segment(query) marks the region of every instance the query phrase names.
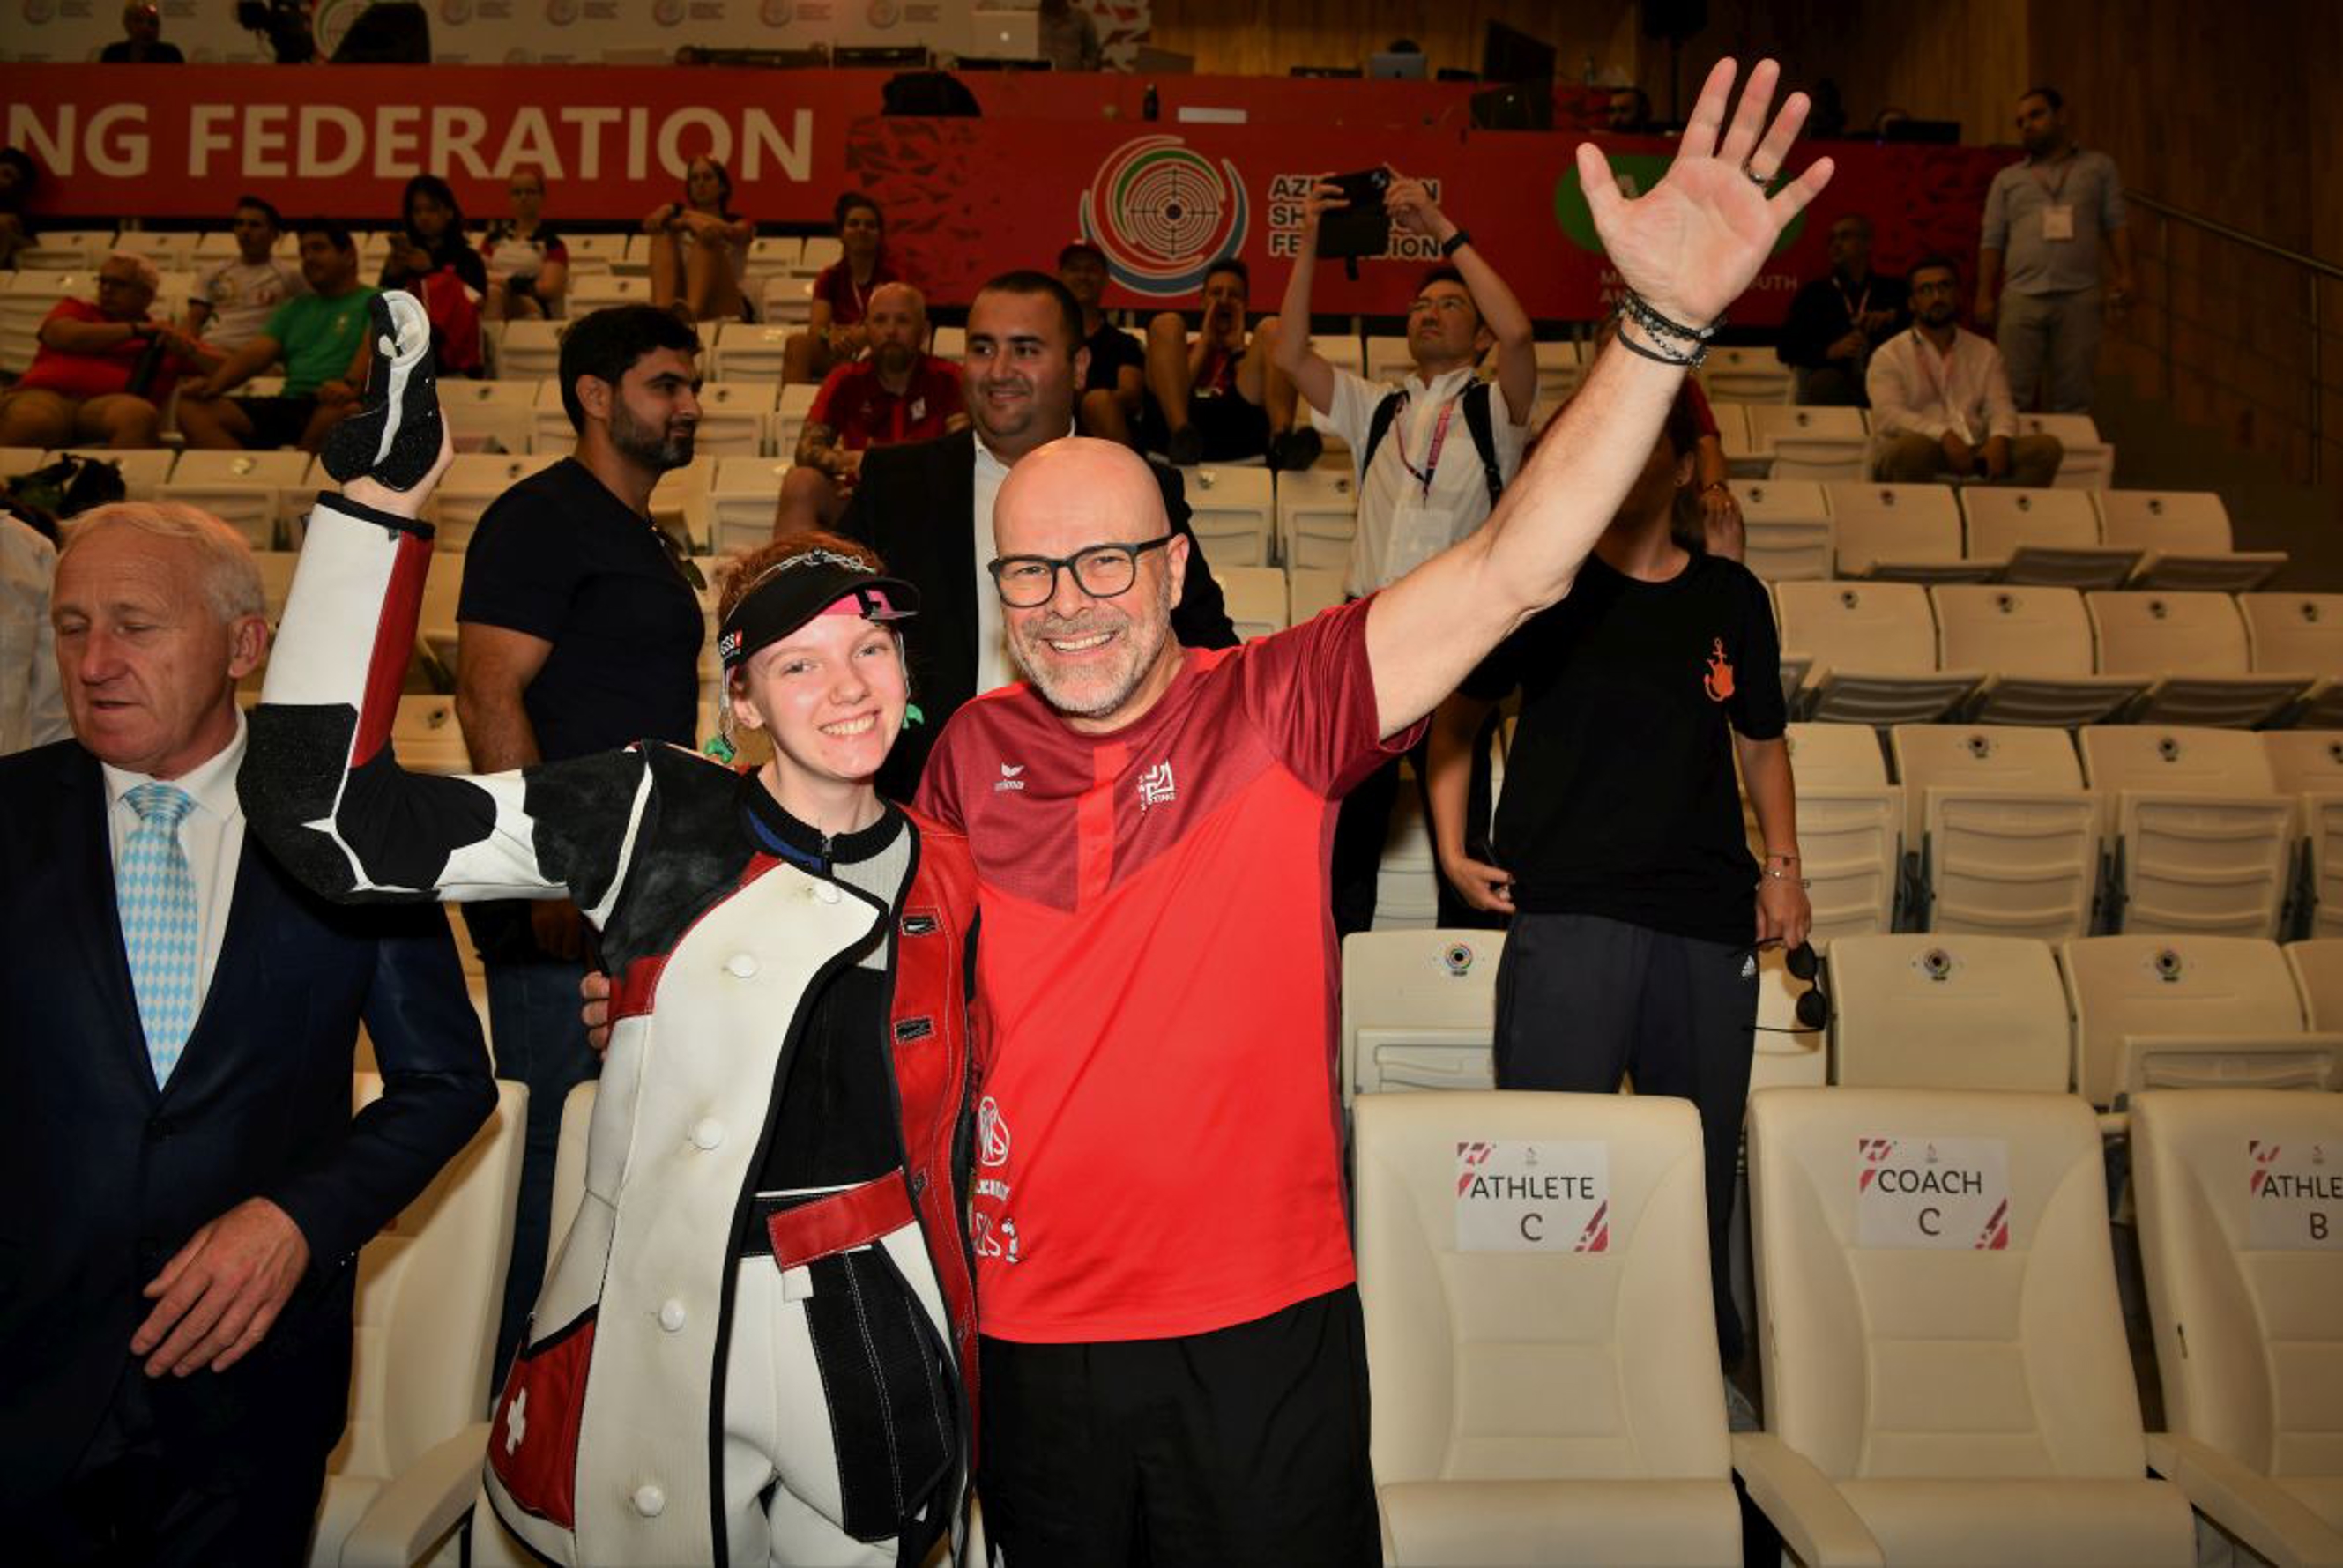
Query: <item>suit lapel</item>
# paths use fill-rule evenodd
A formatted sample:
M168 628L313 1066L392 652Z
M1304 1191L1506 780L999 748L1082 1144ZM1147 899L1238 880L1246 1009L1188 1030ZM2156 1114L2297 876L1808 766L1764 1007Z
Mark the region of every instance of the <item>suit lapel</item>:
M59 918L67 925L67 947L79 954L78 971L85 976L103 1012L98 1033L148 1095L156 1093L153 1070L133 990L115 893L116 879L107 820L104 778L94 758L77 747L61 754L58 853L65 859L66 886L88 890L88 895L60 900Z
M203 1005L163 1097L200 1078L214 1054L234 1041L235 1019L251 1017L251 1008L236 992L239 977L266 974L267 969L256 952L289 912L282 910L280 890L247 831L243 844L219 956L206 990ZM215 1043L214 1036L225 1036L225 1043Z

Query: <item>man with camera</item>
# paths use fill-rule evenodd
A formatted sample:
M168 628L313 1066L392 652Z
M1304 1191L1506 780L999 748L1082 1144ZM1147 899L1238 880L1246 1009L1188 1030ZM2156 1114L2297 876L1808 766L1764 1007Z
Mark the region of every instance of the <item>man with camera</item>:
M1423 182L1387 170L1318 181L1306 202L1296 256L1279 316L1278 361L1312 407L1313 424L1342 436L1356 462L1358 518L1343 590L1359 598L1389 584L1479 528L1520 466L1537 384L1532 324L1523 308L1465 231L1442 213ZM1397 392L1332 365L1310 347L1309 322L1312 274L1327 214L1346 226L1368 225L1340 247L1383 250L1390 224L1438 243L1445 261L1426 274L1409 309L1407 344L1415 368ZM1398 759L1390 759L1344 801L1333 847L1333 904L1338 935L1368 929L1373 919L1379 859L1398 783ZM1443 885L1443 924L1479 924ZM1498 354L1495 380L1480 382L1474 368L1493 342ZM1380 212L1363 205L1380 189Z

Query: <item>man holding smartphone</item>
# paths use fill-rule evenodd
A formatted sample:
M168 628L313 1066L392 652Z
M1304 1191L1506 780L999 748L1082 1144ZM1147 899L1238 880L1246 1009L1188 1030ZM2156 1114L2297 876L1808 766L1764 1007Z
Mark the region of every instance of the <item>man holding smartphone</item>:
M1278 318L1277 361L1309 402L1316 427L1340 435L1353 455L1358 500L1357 529L1344 582L1346 596L1360 598L1391 583L1479 528L1520 466L1537 385L1532 324L1517 298L1463 230L1440 210L1423 182L1387 169L1382 200L1393 224L1438 243L1444 260L1423 276L1409 311L1407 342L1414 370L1397 392L1333 366L1310 347L1310 298L1322 216L1350 208L1347 189L1364 186L1358 177L1320 179L1307 201L1294 263ZM1363 783L1344 801L1333 847L1333 905L1338 936L1365 930L1373 922L1377 871L1385 828L1398 788L1398 759L1393 759ZM1443 924L1483 924L1442 884ZM1496 378L1482 383L1474 370L1493 342L1496 349Z

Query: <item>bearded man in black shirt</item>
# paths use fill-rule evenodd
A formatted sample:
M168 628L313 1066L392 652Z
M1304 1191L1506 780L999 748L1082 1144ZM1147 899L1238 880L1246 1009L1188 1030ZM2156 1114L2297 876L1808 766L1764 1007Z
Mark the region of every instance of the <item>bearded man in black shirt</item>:
M1743 1329L1730 1295L1726 1242L1758 993L1756 948L1805 942L1812 918L1801 875L1776 631L1765 586L1737 561L1688 551L1671 536L1671 512L1693 477L1697 429L1681 399L1636 483L1564 599L1523 623L1437 711L1430 737L1429 787L1435 846L1443 872L1473 907L1513 917L1497 980L1494 1060L1499 1088L1611 1093L1631 1073L1638 1092L1691 1099L1703 1119L1712 1268L1720 1351L1728 1367L1742 1356ZM1493 865L1465 853L1465 799L1473 739L1493 705L1517 688L1523 698L1493 836ZM1735 759L1765 839L1762 869L1745 841Z

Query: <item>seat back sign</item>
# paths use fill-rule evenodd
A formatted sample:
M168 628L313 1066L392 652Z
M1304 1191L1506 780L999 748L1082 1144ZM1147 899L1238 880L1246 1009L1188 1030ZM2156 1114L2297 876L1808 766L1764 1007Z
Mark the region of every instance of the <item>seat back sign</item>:
M2246 1181L2250 1193L2250 1241L2257 1250L2343 1250L2343 1146L2323 1144L2311 1138L2247 1140Z
M1882 1136L1857 1139L1853 1180L1855 1191L1856 1244L1865 1248L1909 1249L2007 1250L2012 1240L2006 1141L1991 1138Z
M1459 1251L1522 1251L1604 1252L1610 1249L1611 1220L1607 1143L1597 1141L1495 1141L1456 1143L1456 1247Z

